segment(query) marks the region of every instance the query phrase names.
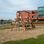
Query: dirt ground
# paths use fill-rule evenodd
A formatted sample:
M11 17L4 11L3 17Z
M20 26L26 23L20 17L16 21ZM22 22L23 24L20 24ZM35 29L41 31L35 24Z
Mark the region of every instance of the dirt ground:
M14 40L26 39L30 38L34 37L32 38L37 38L38 35L44 34L44 27L39 27L41 28L36 28L31 30L23 31L11 31L11 29L0 30L0 44L2 42Z

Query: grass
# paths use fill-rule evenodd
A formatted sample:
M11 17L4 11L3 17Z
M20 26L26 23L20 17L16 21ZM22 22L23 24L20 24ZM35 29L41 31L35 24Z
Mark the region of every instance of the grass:
M39 35L36 39L34 38L27 39L23 40L15 41L9 41L2 43L5 44L44 44L44 35Z
M9 29L11 28L11 25L9 24L3 24L1 25L0 26L0 30Z

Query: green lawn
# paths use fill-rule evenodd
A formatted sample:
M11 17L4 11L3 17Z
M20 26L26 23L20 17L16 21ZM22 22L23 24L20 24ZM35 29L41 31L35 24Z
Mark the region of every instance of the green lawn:
M39 37L35 39L36 38L25 39L25 40L13 41L8 41L2 44L44 44L44 35L39 35L41 36L37 36Z

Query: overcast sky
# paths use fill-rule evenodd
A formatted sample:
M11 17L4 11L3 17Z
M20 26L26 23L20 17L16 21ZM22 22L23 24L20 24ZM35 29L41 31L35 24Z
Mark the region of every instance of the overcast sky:
M37 7L40 6L44 6L44 0L0 0L0 19L14 19L16 16L16 11L21 10L37 10Z

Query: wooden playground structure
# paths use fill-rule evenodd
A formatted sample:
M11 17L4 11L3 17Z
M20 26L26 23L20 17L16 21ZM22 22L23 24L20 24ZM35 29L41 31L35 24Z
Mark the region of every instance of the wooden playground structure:
M27 26L29 29L35 28L35 26L33 22L33 20L39 20L39 19L43 19L38 17L39 15L38 15L38 11L34 10L33 11L25 11L24 9L23 11L18 11L16 12L16 20L15 20L15 25L13 21L13 26L11 30L13 30L13 28L15 28L17 30L18 27L22 27L22 29L24 31L27 30ZM16 27L16 28L15 28Z

